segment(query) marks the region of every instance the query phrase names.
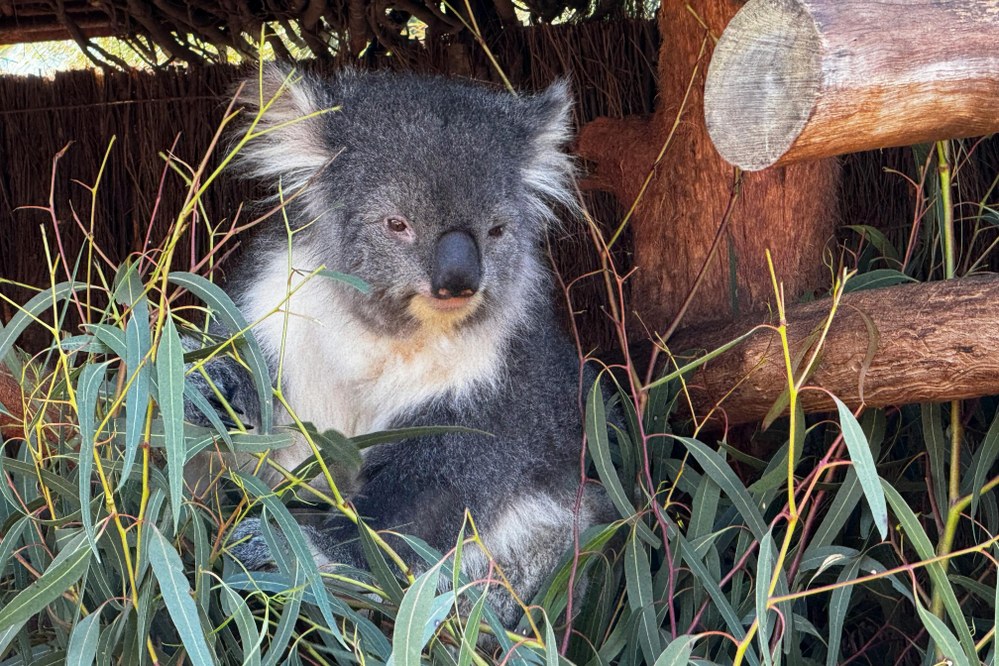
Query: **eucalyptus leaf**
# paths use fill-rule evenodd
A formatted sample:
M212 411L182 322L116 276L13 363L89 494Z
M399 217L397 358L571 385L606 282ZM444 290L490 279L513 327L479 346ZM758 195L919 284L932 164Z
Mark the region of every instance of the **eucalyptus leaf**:
M182 343L172 318L167 317L160 341L155 365L157 378L158 403L163 421L171 506L175 530L180 519L183 493L183 470L187 457L184 433L184 392L185 374Z
M438 616L434 613L437 588L440 576L441 562L419 576L407 590L400 605L393 631L393 651L389 661L390 666L420 666L422 652L428 638L426 631L436 629L432 624Z
M189 659L196 666L207 666L217 663L205 639L205 634L200 622L197 608L192 597L192 590L185 574L182 560L174 547L157 529L155 525L148 524L144 532L148 545L150 565L156 578L170 617L180 636Z
M100 634L100 612L95 612L83 618L73 627L66 653L66 663L76 666L90 666L94 662L97 653L98 641Z
M150 369L147 358L151 350L148 303L144 297L138 297L135 301L125 329L125 364L130 377L125 402L125 446L123 462L123 469L119 484L119 490L131 472L147 415L150 393Z
M649 560L643 546L637 538L637 532L633 531L626 545L625 552L625 572L629 605L638 617L638 637L647 662L652 664L661 650L661 641L652 591L652 583Z
M39 578L17 594L0 609L0 631L10 627L21 626L51 603L62 596L70 587L76 583L88 568L92 554L86 534L82 531L74 537L68 540Z
M887 537L888 524L887 507L878 474L869 445L861 427L852 413L841 400L833 396L838 411L844 439L861 487L869 505L876 525L882 539Z

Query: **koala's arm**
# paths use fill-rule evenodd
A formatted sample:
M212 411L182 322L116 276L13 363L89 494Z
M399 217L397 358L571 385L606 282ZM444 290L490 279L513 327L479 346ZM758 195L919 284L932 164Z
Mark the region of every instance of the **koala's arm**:
M359 516L373 529L394 531L419 537L442 553L454 546L467 507L481 530L488 528L504 501L530 491L528 456L516 454L521 442L482 434L455 432L416 438L379 446L367 454L360 474L362 486L350 499ZM334 509L322 526L303 530L312 543L314 554L320 564L333 563L367 568L356 525ZM259 531L258 521L251 519L244 522L233 536L235 540L250 537L234 549L234 554L249 569L261 568L271 563L271 555ZM460 426L486 431L490 424L475 421L474 414L459 415L448 409L438 409L419 420L419 425ZM418 565L419 560L399 539L388 537L389 543L400 551L411 564ZM396 426L417 425L416 421Z
M260 425L260 407L255 385L249 371L234 358L226 353L219 353L188 375L186 381L185 420L206 427L213 427L212 419L205 413L208 406L218 416L224 426L231 428L236 426L233 417L238 418L246 428L253 428ZM230 336L225 329L213 322L208 334L215 340L225 340ZM202 347L203 343L185 335L181 341L186 351L193 351ZM199 400L193 393L200 395L205 400ZM188 365L188 369L195 367L193 363Z

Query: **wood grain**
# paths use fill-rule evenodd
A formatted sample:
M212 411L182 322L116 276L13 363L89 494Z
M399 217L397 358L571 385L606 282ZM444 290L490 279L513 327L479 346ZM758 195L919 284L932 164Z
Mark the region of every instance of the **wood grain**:
M852 407L863 405L877 407L924 402L939 402L999 394L999 276L986 276L938 282L904 285L845 294L830 329L817 366L807 385L830 391ZM689 379L695 414L703 417L717 404L729 425L761 421L788 384L779 339L773 328L761 329L742 344L705 365ZM793 356L809 347L829 312L831 301L826 299L787 308L788 334ZM715 349L767 320L756 316L719 329L681 331L670 342L670 349ZM808 390L801 395L806 412L834 410L832 400L822 391Z
M715 50L705 86L705 117L710 136L722 157L746 171L882 147L910 145L926 141L984 135L999 131L999 0L750 0L728 25Z

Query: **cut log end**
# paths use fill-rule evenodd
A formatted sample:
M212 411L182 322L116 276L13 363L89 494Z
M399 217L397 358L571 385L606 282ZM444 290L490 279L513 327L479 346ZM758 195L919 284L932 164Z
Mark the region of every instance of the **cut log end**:
M755 171L771 166L792 146L809 119L821 86L821 52L820 36L812 16L795 0L752 0L733 18L716 46L708 71L705 90L705 114L708 131L714 144L723 158L744 170Z

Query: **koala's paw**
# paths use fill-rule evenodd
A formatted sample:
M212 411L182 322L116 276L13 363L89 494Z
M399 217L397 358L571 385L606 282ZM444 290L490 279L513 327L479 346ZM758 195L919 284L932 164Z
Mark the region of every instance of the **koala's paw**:
M267 569L275 563L269 546L260 530L260 520L256 518L249 518L242 521L231 534L230 541L233 545L229 549L230 553L249 570Z

